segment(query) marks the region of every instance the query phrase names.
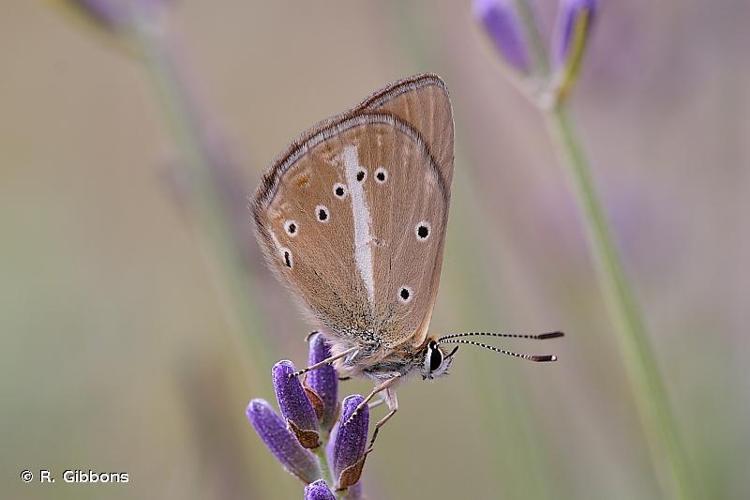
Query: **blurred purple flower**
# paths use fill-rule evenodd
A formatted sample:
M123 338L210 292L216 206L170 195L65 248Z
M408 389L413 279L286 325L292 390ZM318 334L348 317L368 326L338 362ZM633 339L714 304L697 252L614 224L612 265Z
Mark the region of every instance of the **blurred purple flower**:
M474 0L473 5L474 15L481 23L498 51L511 67L523 74L529 74L531 70L530 59L522 23L513 0Z
M309 485L305 490L305 499L335 499L328 484L334 485L341 498L349 500L359 500L364 497L360 479L367 454L366 448L369 428L369 408L366 404L361 411L355 414L355 410L364 400L363 396L355 395L345 398L342 405L337 402L338 384L338 374L332 366L324 366L309 372L304 388L297 377L292 376L295 371L294 365L288 360L282 360L275 364L272 370L273 384L281 411L281 417L263 400L253 399L247 409L247 416L261 438L284 467ZM310 337L309 358L311 365L330 357L330 349L323 336L316 333ZM325 460L332 475L331 479L322 477L321 460ZM318 421L323 422L324 430L333 427L331 432L318 432ZM317 458L309 449L314 445L321 446L316 450ZM337 419L337 414L343 405L343 410Z
M360 411L354 414L355 410L365 400L361 395L351 395L343 400L343 410L338 423L334 428L328 450L329 462L333 472L337 490L342 490L356 484L360 479L366 456L366 448L369 425L369 409L367 405Z
M330 365L326 365L309 372L304 386L314 407L322 428L329 431L335 423L339 409L338 404L338 376L334 367ZM323 335L316 333L310 337L309 357L308 361L311 366L331 356L330 348Z
M331 491L325 481L321 479L306 486L304 492L304 500L335 500L335 495Z
M135 18L134 14L143 15L153 15L157 9L168 3L170 0L64 0L65 3L83 15L95 25L102 29L113 32L118 32L129 27Z
M128 6L125 2L113 0L66 0L69 5L84 15L95 24L102 28L109 30L116 31L120 29L130 22L131 18L128 10Z
M281 463L285 469L306 483L310 483L322 477L319 461L312 453L301 446L295 437L287 428L283 420L271 407L266 401L259 399L253 399L249 404L246 411L247 417L259 436L273 454Z
M552 44L552 55L554 67L558 69L571 65L577 66L586 44L597 9L597 0L561 0L559 5L555 32Z
M349 487L347 491L343 497L346 500L358 500L364 498L362 483L360 480L353 485Z
M277 399L282 415L291 431L295 434L301 445L306 448L317 448L320 444L317 416L311 402L298 378L291 375L296 371L293 362L286 360L282 360L275 364L272 370L273 383Z

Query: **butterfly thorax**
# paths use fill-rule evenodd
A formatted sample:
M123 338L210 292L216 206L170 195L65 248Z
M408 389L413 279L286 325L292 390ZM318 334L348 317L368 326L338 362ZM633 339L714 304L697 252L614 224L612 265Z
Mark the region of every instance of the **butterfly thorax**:
M342 376L362 376L379 380L388 379L397 376L406 376L422 365L427 345L416 347L408 343L400 346L392 347L387 345L375 336L368 336L371 340L367 342L363 342L364 335L356 337L355 341L344 339L336 335L327 335L333 356L355 347L356 351L338 361L335 366Z

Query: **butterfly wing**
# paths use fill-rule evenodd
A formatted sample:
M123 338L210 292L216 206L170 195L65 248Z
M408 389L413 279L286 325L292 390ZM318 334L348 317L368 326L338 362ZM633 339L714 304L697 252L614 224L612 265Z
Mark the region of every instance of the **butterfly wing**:
M267 173L255 197L253 212L259 242L269 265L283 284L287 285L318 322L334 333L342 332L345 327L358 331L367 329L372 323L372 315L367 303L361 300L366 294L363 282L355 277L354 242L351 234L353 225L352 215L347 203L348 193L340 159L343 141L354 140L351 136L354 132L344 133L347 123L334 123L315 131L297 143ZM336 187L344 187L343 199L335 195ZM329 210L325 220L321 220L320 209Z
M357 109L391 113L412 126L425 142L440 175L446 192L445 214L446 218L450 197L450 187L452 182L454 159L454 125L452 107L445 83L436 74L420 74L396 82L375 93L360 104ZM410 341L419 346L425 339L438 288L443 256L445 225L432 228L441 232L435 234L435 238L422 242L432 249L433 244L438 253L434 258L435 264L429 285L425 283L424 291L430 293L430 303L419 329L414 331ZM395 280L399 273L390 273Z
M373 340L388 348L410 340L420 344L424 338L437 291L448 208L449 188L424 136L395 113L368 112L359 107L314 129L290 147L266 175L256 195L253 210L259 239L270 266L291 289L322 326L342 337L352 336L360 341ZM419 223L429 232L424 238L420 236ZM415 114L413 99L409 99L409 114Z
M444 179L446 185L450 186L452 181L454 158L454 126L452 108L445 84L436 74L420 74L398 81L375 93L360 104L356 109L362 110L392 113L418 131L427 145Z
M411 140L376 143L360 150L360 162L368 171L368 182L365 188L366 199L372 216L372 231L376 239L373 249L375 284L375 330L381 340L389 349L408 341L418 346L424 341L438 289L449 202L449 190L425 144L413 129L404 124L403 136L411 135Z

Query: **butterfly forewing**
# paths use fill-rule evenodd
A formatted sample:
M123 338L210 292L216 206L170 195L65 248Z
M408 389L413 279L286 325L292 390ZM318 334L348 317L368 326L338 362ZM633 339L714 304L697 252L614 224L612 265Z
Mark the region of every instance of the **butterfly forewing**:
M340 199L335 193L335 186L346 186L341 165L341 142L337 137L324 138L337 132L335 127L315 136L301 146L303 152L292 157L284 167L284 173L278 176L273 195L264 202L256 202L255 217L261 243L271 267L302 301L318 320L328 327L338 331L344 324L353 331L366 329L372 322L370 303L357 300L366 294L362 280L353 279L354 259L354 241L351 235L353 225L352 212L348 205L349 195L347 187ZM321 220L321 209L327 209L326 220ZM295 224L295 232L290 234L290 223Z
M395 121L396 133L388 129L376 129L366 135L360 148L359 160L368 172L364 187L371 218L374 288L375 331L386 346L392 347L423 334L421 327L428 322L439 279L439 257L445 231L447 212L447 193L441 177L424 144L413 129L399 121Z
M412 79L400 87L396 84L375 95L353 110L329 121L303 136L273 167L256 195L254 214L260 241L270 265L321 324L334 335L353 338L360 342L376 341L386 349L408 341L421 344L425 336L438 286L449 199L449 180L452 173L452 121L449 102L441 81L430 76ZM407 119L420 123L423 130L416 129ZM439 156L434 154L428 141L432 142ZM435 120L449 123L433 124Z
M426 143L444 179L446 186L450 186L452 182L454 154L454 127L451 103L444 83L438 76L431 74L421 74L396 82L377 92L361 103L358 108L364 110L389 112L406 122L419 132Z

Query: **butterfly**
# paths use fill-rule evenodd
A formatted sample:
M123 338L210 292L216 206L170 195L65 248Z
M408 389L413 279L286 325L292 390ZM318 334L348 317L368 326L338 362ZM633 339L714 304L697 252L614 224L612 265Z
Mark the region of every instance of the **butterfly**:
M362 404L368 404L378 393L390 410L376 425L373 441L380 427L399 410L395 388L408 374L420 372L424 380L446 375L458 348L444 352L442 344L470 344L534 361L554 361L556 357L518 354L459 337L474 336L519 337L537 339L560 337L562 332L528 335L470 332L434 337L428 331L439 284L449 210L454 160L454 127L452 105L444 82L435 74L420 74L396 82L378 91L348 111L319 123L291 144L264 175L251 206L257 238L270 268L295 296L331 346L331 357L296 374L302 374L323 364L333 363L342 376L366 376L377 384Z

